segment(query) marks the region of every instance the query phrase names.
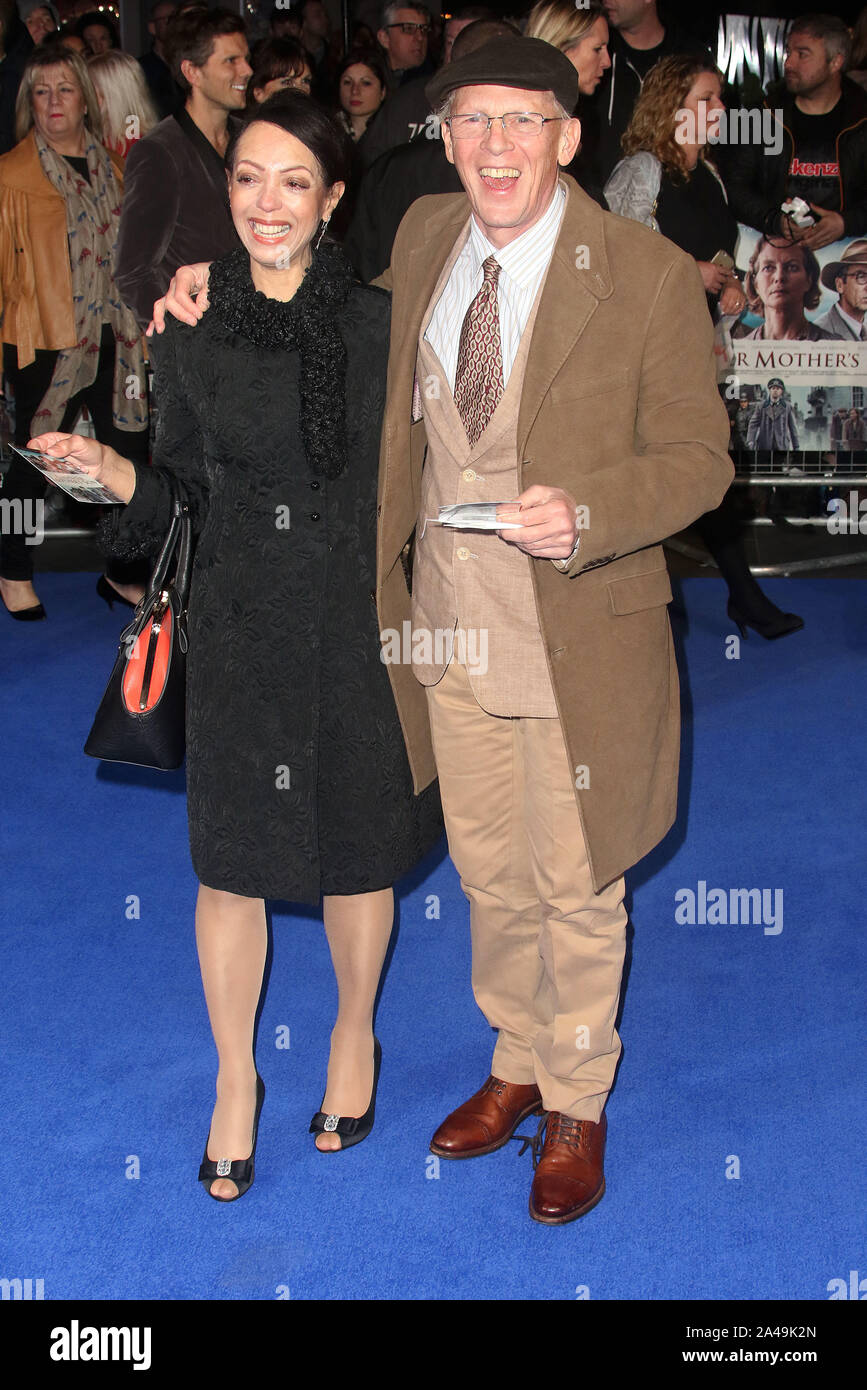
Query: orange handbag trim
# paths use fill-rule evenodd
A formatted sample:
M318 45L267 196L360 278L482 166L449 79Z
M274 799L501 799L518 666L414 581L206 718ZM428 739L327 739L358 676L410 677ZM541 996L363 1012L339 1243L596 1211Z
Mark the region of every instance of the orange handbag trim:
M164 691L169 664L172 640L172 613L169 607L160 605L162 612L155 612L138 637L126 667L122 685L124 704L131 714L143 714L154 708Z

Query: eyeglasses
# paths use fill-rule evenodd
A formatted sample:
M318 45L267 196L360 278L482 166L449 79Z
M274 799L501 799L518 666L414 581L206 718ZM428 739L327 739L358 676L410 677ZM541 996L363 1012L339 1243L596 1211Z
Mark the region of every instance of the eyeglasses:
M498 116L487 116L480 113L461 115L447 118L443 123L448 125L453 138L459 140L480 138L488 134L494 122L500 121L504 134L527 137L539 135L542 131L544 124L550 121L560 121L568 118L561 116L550 118L537 113L511 112Z
M867 285L867 271L861 270L856 271L849 271L845 272L847 278L853 278L859 286Z
M417 23L405 22L403 23L395 23L383 26L388 29L397 29L407 36L412 36L417 32L426 35L430 33L431 25L427 23Z

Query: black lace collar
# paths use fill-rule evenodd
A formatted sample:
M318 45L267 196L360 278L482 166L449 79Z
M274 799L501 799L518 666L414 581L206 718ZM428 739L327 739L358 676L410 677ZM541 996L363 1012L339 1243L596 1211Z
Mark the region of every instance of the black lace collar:
M269 298L254 287L250 272L249 253L242 247L213 262L210 270L208 295L211 308L226 327L265 348L295 347L299 341L297 330L306 317L319 318L323 313L333 312L345 303L355 279L353 272L341 249L332 243L324 242L315 253L300 285L292 299L285 302Z
M212 263L209 279L210 312L231 331L266 349L297 349L299 354L300 419L303 444L311 471L327 477L338 477L346 466L346 348L338 327L339 311L347 299L356 277L339 247L325 241L315 253L296 294L287 303L271 299L253 287L247 250L241 248Z

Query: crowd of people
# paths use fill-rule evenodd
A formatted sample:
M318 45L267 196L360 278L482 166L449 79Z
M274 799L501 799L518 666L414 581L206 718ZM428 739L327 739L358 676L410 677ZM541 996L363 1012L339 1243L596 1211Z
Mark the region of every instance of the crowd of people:
M461 188L425 90L431 75L472 46L503 34L523 32L557 47L578 70L581 143L567 170L600 205L653 227L695 257L712 317L751 339L867 338L867 242L855 241L838 263L820 270L815 251L831 242L867 231L867 94L859 78L867 66L867 21L850 31L833 16L806 15L789 32L781 93L767 99L784 126L779 151L771 155L756 141L734 147L715 141L724 107L724 80L703 43L663 20L654 0L540 0L526 15L503 19L483 5L467 6L443 20L422 6L388 4L374 20L360 4L346 52L321 0L307 0L258 15L251 28L230 11L156 0L149 12L150 49L139 58L123 51L112 15L77 5L62 25L54 5L0 0L0 185L2 272L5 409L20 444L49 419L72 422L85 407L96 427L138 436L131 451L148 449L146 372L136 400L119 400L119 377L139 355L129 317L144 331L177 266L222 256L238 243L228 209L224 157L232 132L244 111L285 89L309 95L331 113L349 148L346 188L328 226L364 282L386 272L399 222L417 197ZM731 599L769 636L779 625L749 579L730 499L719 516L702 523L703 538L729 581ZM99 352L86 337L80 308L82 272L63 253L63 221L81 217L88 208L85 260L94 251L104 312L88 326L99 338ZM0 597L15 616L43 616L33 585L31 553L13 536L0 541ZM114 560L100 583L107 600L135 601L142 577ZM836 411L826 446L831 454L854 447L859 401ZM38 496L42 483L16 458L7 469L6 497ZM739 220L761 234L747 266L738 271L733 258ZM802 196L814 211L812 226L796 227L779 210L793 196ZM738 400L730 402L732 451L749 452ZM807 319L825 284L839 299L821 319ZM682 139L683 112L694 113L697 136ZM43 196L51 185L67 206ZM101 159L103 188L92 193ZM70 353L85 362L70 374Z
M5 383L17 443L65 452L122 498L100 593L133 605L172 501L167 473L184 481L198 538L190 629L188 781L201 967L220 1064L219 1096L200 1176L214 1198L233 1201L249 1188L264 1086L250 1055L266 945L264 898L322 901L340 994L325 1098L311 1125L318 1149L340 1151L370 1133L381 1052L370 1026L392 920L392 884L434 844L441 830L438 779L451 851L472 906L477 999L500 1036L490 1081L437 1131L431 1151L452 1159L491 1152L542 1106L548 1125L530 1204L535 1219L555 1224L580 1216L603 1195L604 1102L620 1049L614 1026L624 943L623 872L659 840L673 818L678 723L664 605L671 595L660 542L695 520L728 585L731 620L772 639L804 625L769 601L749 571L729 496L731 447L797 449L796 417L776 377L761 400L734 401L729 423L712 368L712 322L759 315L751 338L867 337L867 240L820 270L816 251L867 231L867 92L845 72L867 64L841 20L808 14L787 35L781 151L715 145L725 82L706 47L663 21L654 0L544 0L512 19L473 5L439 23L424 6L389 3L375 19L360 9L345 53L320 0L276 7L258 37L230 10L155 0L144 58L123 53L112 19L90 12L61 27L53 5L0 0L4 153L0 159L0 283ZM386 671L376 639L407 621L453 633L459 609L493 637L489 669L432 657ZM415 520L456 499L518 498L525 519L457 549L446 529L414 532ZM0 537L0 597L14 619L43 619L24 538ZM6 498L37 499L43 479L16 455L3 480ZM583 741L597 759L581 825L575 811ZM842 449L864 435L861 410L834 415ZM759 234L744 273L733 260L739 220ZM839 300L821 325L807 319L822 282ZM176 277L166 331L144 332ZM575 1020L591 1023L593 1053L575 1059ZM814 214L801 226L780 209L798 195ZM298 779L274 792L273 750ZM294 519L290 549L272 520L284 503ZM578 578L584 602L564 605L562 585ZM85 408L96 439L73 431ZM585 534L578 516L585 489L591 522ZM597 993L575 1002L588 971ZM593 439L590 463L570 440Z

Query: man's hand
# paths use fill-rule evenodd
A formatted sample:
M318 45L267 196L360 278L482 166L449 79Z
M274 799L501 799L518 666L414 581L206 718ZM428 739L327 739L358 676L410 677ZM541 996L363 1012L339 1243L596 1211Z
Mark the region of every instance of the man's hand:
M148 337L155 331L159 335L164 331L166 310L183 323L193 326L197 324L208 307L208 289L210 262L179 267L172 279L167 294L155 302L153 308L153 317L146 331ZM198 296L194 302L192 295Z
M811 209L818 219L813 226L799 230L796 239L815 251L840 239L845 235L843 216L836 212L823 209L814 204L810 204Z
M497 510L498 520L520 521L520 529L509 529L497 533L502 540L537 558L565 559L573 553L578 533L578 508L573 498L564 490L535 484L528 488L513 502L502 504Z

